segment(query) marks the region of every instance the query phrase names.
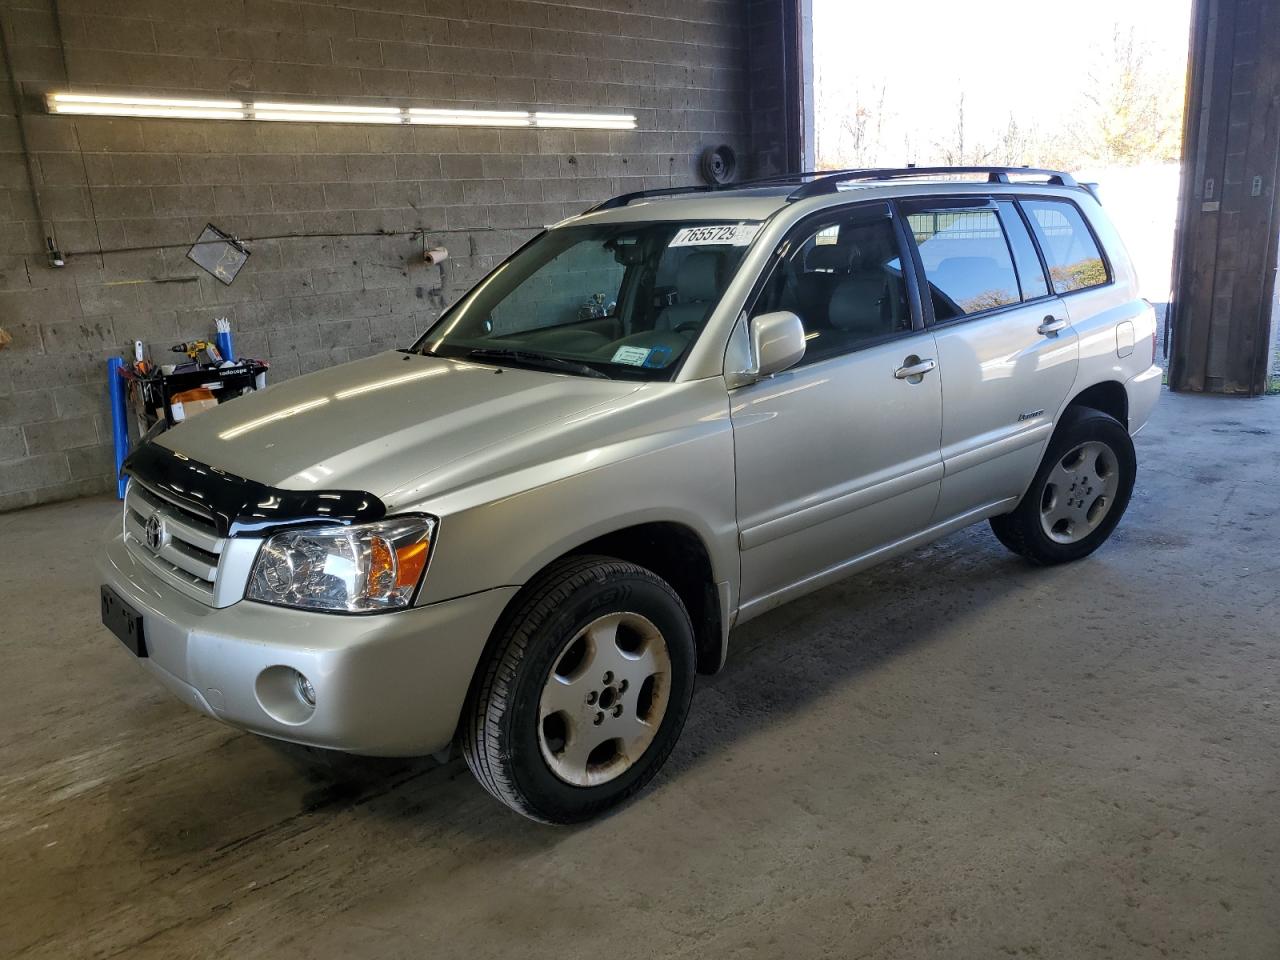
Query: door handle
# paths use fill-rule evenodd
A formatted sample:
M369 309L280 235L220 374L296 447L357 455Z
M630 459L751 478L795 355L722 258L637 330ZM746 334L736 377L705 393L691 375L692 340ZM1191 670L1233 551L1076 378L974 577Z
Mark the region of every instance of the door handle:
M1037 332L1046 336L1052 336L1065 329L1068 325L1068 320L1056 318L1049 314L1037 328Z
M894 377L901 380L910 380L918 383L924 375L936 369L936 361L932 359L922 359L913 355L906 358L904 365L894 371Z

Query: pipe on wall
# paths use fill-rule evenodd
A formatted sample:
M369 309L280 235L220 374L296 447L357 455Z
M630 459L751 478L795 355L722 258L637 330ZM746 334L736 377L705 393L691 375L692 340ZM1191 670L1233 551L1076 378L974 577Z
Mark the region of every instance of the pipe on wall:
M0 16L0 55L4 60L17 124L19 148L24 160L32 200L38 222L42 225L51 262L58 266L62 265L56 238L56 231L44 212L39 186L39 179L35 169L35 162L29 147L26 129L26 115L23 106L22 94L17 79L17 72L13 59L8 27L4 16Z

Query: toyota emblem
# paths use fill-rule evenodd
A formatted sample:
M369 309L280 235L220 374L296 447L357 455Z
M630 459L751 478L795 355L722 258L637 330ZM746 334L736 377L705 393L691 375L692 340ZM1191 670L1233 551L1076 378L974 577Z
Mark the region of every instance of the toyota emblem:
M159 513L153 513L146 522L144 531L145 541L148 547L154 552L158 552L164 544L167 536L164 520Z

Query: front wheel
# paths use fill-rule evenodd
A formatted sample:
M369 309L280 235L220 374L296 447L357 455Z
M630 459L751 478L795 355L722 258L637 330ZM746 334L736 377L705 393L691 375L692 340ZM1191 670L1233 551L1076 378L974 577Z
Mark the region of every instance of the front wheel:
M499 629L489 660L482 668L464 714L462 744L466 762L483 787L502 802L534 820L567 824L587 819L633 795L650 780L665 761L683 727L691 700L695 667L695 645L689 616L678 595L667 583L645 568L604 557L573 557L557 563L531 583Z
M990 524L998 539L1007 547L1035 564L1052 565L1080 559L1094 551L1109 537L1128 506L1136 474L1136 457L1129 433L1116 419L1101 411L1080 407L1068 409L1054 435L1029 489L1012 513L990 519Z

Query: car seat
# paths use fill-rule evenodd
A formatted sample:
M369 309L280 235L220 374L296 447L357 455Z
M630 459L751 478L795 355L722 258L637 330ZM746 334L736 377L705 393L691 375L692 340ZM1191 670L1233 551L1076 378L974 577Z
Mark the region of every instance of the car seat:
M677 330L684 326L700 327L704 323L720 296L723 267L723 255L717 252L699 251L688 254L677 269L675 286L678 302L665 308L659 315L655 324L655 330Z

